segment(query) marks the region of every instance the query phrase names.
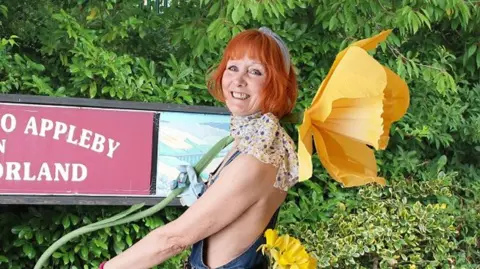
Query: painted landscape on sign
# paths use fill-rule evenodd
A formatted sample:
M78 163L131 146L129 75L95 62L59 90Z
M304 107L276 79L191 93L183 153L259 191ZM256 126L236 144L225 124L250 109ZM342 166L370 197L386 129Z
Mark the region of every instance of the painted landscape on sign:
M177 178L179 172L176 167L187 164L194 166L206 152L216 143L221 139L229 135L230 119L230 115L221 115L178 112L161 112L159 119L159 132L158 137L156 191L156 196L166 197L170 193L169 182ZM204 180L208 179L208 174L218 166L230 148L228 147L218 154L201 174L200 177Z

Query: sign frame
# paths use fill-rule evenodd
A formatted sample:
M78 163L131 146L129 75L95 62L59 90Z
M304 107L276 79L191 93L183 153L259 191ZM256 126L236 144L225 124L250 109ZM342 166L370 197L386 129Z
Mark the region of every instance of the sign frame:
M225 107L199 106L178 104L152 103L133 101L129 101L67 97L57 97L15 94L0 94L0 104L32 105L70 107L79 108L90 108L124 110L146 111L157 112L171 112L194 113L221 115L230 115L230 113ZM145 203L145 205L154 205L162 201L166 197L154 196L102 195L92 195L76 194L72 195L64 194L59 195L49 194L0 194L0 204L27 204L50 205L131 205L141 203ZM154 121L154 127L152 143L152 160L156 159L157 152L158 132L158 121ZM168 206L180 206L179 198L175 198ZM156 174L156 164L152 164L152 176Z

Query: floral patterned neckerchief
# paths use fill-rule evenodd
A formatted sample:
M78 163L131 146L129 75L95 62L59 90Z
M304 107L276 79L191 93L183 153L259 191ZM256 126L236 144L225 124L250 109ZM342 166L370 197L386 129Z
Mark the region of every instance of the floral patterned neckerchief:
M230 126L230 134L236 141L236 146L239 151L244 154L248 154L253 156L264 163L271 164L278 168L277 176L274 187L287 191L291 187L298 181L298 158L295 149L295 145L293 141L280 124L278 118L271 113L261 114L261 112L246 116L232 116Z

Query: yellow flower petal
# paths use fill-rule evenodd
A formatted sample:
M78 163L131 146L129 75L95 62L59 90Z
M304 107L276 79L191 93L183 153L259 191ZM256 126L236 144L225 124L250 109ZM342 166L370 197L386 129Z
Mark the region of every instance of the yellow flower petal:
M329 84L330 79L337 66L344 56L347 50L352 46L356 46L368 51L377 47L380 42L383 42L388 36L391 32L391 30L387 30L383 31L377 35L366 39L360 40L350 45L350 46L338 53L326 77L322 82L312 102L312 106L318 102L319 96L322 95L326 85Z
M312 159L313 149L313 133L310 116L308 115L309 111L307 109L304 114L303 122L299 128L298 150L299 168L299 181L303 181L311 178L313 169Z
M283 266L290 265L294 262L286 255L281 255L278 260L279 265L285 265Z
M387 84L387 77L382 66L363 49L356 47L349 47L344 56L332 74L329 83L325 85L324 93L319 98L318 103L312 105L308 110L312 111L309 114L312 120L312 123L325 121L330 114L332 109L333 102L343 98L361 98L377 96L383 97L383 90Z
M315 257L311 256L310 257L308 269L316 269L317 267L317 259Z
M382 32L372 37L355 42L350 46L357 46L363 48L363 49L368 51L374 49L378 46L379 43L384 42L392 30L390 29L388 30L382 31Z
M276 261L278 261L280 257L279 252L275 249L271 249L270 252L272 258Z
M291 239L288 246L287 246L286 251L289 255L293 256L298 254L296 253L300 253L304 249L302 245L298 239Z
M283 238L280 238L280 237L274 242L276 243L272 246L276 248L281 248L281 247L283 244Z
M382 178L376 176L377 170L377 166L373 150L364 144L340 135L321 130L315 130L314 134L315 138L315 144L323 166L327 169L332 178L341 183L346 187L360 186L368 183L375 182L384 185L386 181Z
M285 251L286 250L287 250L291 240L290 236L287 234L285 235L284 235L280 237L281 241L281 244L277 247L279 247L281 252Z
M266 239L266 244L269 246L273 246L277 240L278 236L278 234L276 230L271 229L267 229L264 234Z
M386 67L384 67L387 77L388 82L384 92L385 95L384 100L384 104L383 108L384 112L383 117L384 122L383 125L383 132L380 138L379 143L379 149L385 149L388 143L389 139L389 134L390 128L393 122L399 120L406 112L410 103L410 99L408 87L406 83L396 74Z

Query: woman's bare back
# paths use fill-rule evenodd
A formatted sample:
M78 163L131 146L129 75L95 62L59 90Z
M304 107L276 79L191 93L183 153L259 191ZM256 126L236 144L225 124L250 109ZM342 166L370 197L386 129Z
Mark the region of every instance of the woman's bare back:
M204 248L205 252L204 263L210 267L215 268L224 265L240 255L256 241L258 237L263 236L263 233L275 212L283 202L287 193L272 186L264 191L265 195L258 201L250 207L234 221L223 229L205 239L205 243ZM265 175L265 177L257 180L266 180L274 182L277 171L271 170L274 172ZM230 167L235 165L234 161L221 170L221 174L225 173L227 176ZM257 186L252 185L252 189Z

